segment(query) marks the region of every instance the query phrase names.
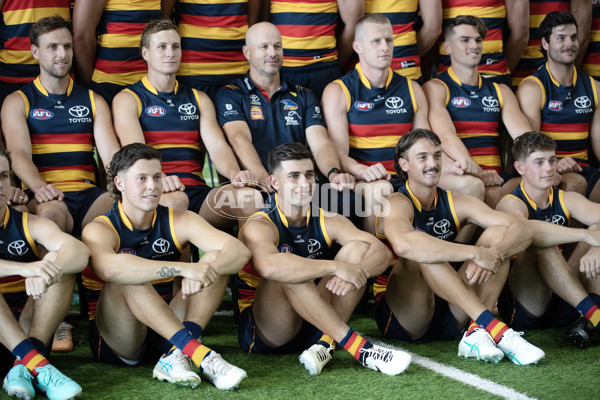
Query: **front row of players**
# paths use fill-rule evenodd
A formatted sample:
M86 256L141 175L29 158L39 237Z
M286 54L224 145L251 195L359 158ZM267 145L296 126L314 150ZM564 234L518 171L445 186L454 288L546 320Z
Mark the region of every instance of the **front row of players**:
M47 220L7 208L6 201L11 181L8 153L0 152L0 217L4 222L0 236L2 297L0 301L0 342L14 354L15 364L3 381L6 393L32 399L35 385L51 399L71 398L81 393L81 387L54 368L44 356L55 329L69 307L75 274L82 271L90 254L100 293L90 332L94 356L102 362L135 365L147 354L162 355L152 373L159 379L195 387L201 379L190 367L190 359L218 389L233 389L247 374L198 341L203 330L198 315L213 304L198 304L196 293L209 290L218 278L238 273L237 284L253 290L242 290L239 340L243 351L278 354L303 350L300 360L312 375L320 373L338 345L350 352L363 366L391 375L402 373L410 364L410 354L376 345L358 335L346 324L365 289L367 278L381 274L393 258L382 242L355 227L343 217L310 208L316 170L311 153L301 144L287 143L272 150L269 160L270 182L276 193L240 230L240 241L215 229L195 213L159 207L162 184L160 154L145 144L129 144L116 153L110 165L111 191L117 200L112 210L90 223L81 235L88 248ZM397 256L384 294L379 294L376 319L382 333L389 338L412 341L461 337L458 355L497 362L505 355L516 364L537 363L545 354L490 313L497 300L504 321L518 329L565 325L582 316L568 336L580 346L589 345L592 324L598 330L600 285L595 278L600 274L600 206L577 194L553 189L556 161L554 141L535 131L520 136L514 143L515 168L522 176L522 184L498 204L499 212L470 197L438 189L442 155L439 138L431 131L418 129L405 134L396 146L395 169L406 178L406 184L391 196L377 222L377 235L386 241ZM474 223L485 229L475 246L451 242L465 223ZM197 263L179 262L181 251L190 242L205 252ZM566 242L581 242L567 263L556 246ZM569 216L589 225L588 229L567 228ZM452 263L464 263L456 270Z

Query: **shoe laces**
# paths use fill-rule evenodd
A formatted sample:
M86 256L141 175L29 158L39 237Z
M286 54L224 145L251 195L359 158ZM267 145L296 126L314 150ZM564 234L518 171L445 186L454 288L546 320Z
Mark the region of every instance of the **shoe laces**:
M16 374L18 378L23 378L23 379L31 381L32 377L28 369L23 365L23 367L21 368L16 368Z
M316 356L319 361L319 362L323 362L329 359L330 353L333 349L333 346L329 346L329 348L327 348L321 345L318 346L322 347L315 351Z
M368 349L361 348L359 353L366 353L365 359L370 358L376 361L390 362L393 358L393 351L388 349L382 348L377 348L373 347Z
M52 369L47 367L42 367L36 370L38 371L37 379L46 389L50 385L57 387L61 386L70 379L55 368Z
M523 332L511 331L513 332L509 332L505 333L504 338L501 340L508 339L509 343L510 346L515 348L517 349L526 347L530 344L529 343L520 337L524 335L524 332Z
M59 325L56 331L55 335L57 340L60 341L66 339L72 327L73 326L68 323L63 321Z
M174 350L170 357L169 357L174 368L177 367L188 369L191 369L191 361L189 357L184 354L178 349Z
M205 366L202 366L204 371L216 376L221 375L226 375L228 371L233 367L228 363L219 355L215 354L207 357Z

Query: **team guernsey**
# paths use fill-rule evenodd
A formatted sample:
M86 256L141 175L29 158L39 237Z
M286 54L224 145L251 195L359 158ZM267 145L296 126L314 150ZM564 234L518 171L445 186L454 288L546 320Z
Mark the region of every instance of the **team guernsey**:
M484 79L480 75L478 85L474 86L461 83L451 67L436 78L443 83L446 88L446 108L452 119L457 134L464 144L474 161L485 170L494 170L500 174L501 168L501 161L499 151L499 135L498 131L501 118L501 112L503 104L502 96L498 84Z
M581 166L588 166L588 149L589 131L594 112L598 104L598 96L593 78L579 70L574 68L573 85L569 87L560 85L553 77L547 63L534 74L523 81L531 79L540 86L542 93L541 126L540 131L553 139L557 145L556 154L558 158L570 156Z
M32 160L37 167L41 177L45 181L52 184L64 192L73 192L91 188L96 186L96 162L94 158L94 145L93 128L96 109L93 92L70 79L66 94L50 94L42 85L39 77L18 91L25 103L26 116L32 147Z
M324 211L319 208L313 211L312 205L309 209L306 219L306 224L302 226L294 226L289 224L279 205L276 193L266 207L252 215L250 219L264 218L273 224L278 231L277 248L280 253L289 253L310 259L333 259L335 255L331 247L332 241L328 234L326 229ZM240 312L252 304L254 293L261 279L259 275L248 262L236 277L236 285L238 289L238 304Z
M238 79L218 91L216 100L218 118L221 126L233 121L246 121L252 135L252 141L264 167L267 168L269 151L281 143L294 142L306 143L306 129L314 125L325 125L320 106L313 94L307 89L301 86L292 84L282 79L280 88L275 92L271 98L254 84L247 73L244 77Z
M138 104L138 116L146 143L159 151L162 159L162 171L168 175L177 175L182 183L186 186L206 185L202 175L204 159L201 147L201 140L199 128L200 112L201 114L199 96L196 90L176 82L173 92L166 93L160 92L145 77L125 90L134 96Z
M598 80L600 80L600 1L594 0L592 3L592 19L589 44L588 44L585 56L582 63L582 69L584 72Z
M248 63L242 52L246 32L248 28L248 0L186 0L177 2L176 9L179 31L181 36L182 56L181 64L177 74L179 80L183 83L196 88L200 85L224 85L248 71Z
M411 129L414 116L417 111L417 106L412 84L410 80L388 69L388 78L384 87L380 88L371 87L370 83L364 74L359 63L352 71L338 80L334 81L340 85L346 95L347 113L349 128L349 156L364 165L382 164L390 174L395 175L393 165L395 146L399 138Z
M95 221L103 221L117 234L118 242L115 252L134 255L144 259L158 261L179 261L184 248L177 238L174 226L172 209L159 205L154 213L151 227L145 230L141 230L134 228L123 210L121 202L115 202L112 209L105 214L97 217ZM90 319L94 319L98 297L104 283L88 266L82 273L83 283L85 287L88 301ZM168 278L168 271L165 265L163 273L159 272L156 278L162 278L151 282L158 293L164 298L172 297L172 277Z
M537 204L530 198L526 192L522 182L510 194L506 195L520 200L526 205L528 213L527 218L529 220L537 220L544 221L563 226L568 226L570 219L570 213L567 208L564 201L563 191L559 189L553 188L549 188L549 205L545 208L539 208Z
M0 230L0 259L8 261L25 263L37 261L39 258L39 251L30 233L28 223L29 217L29 213L22 213L5 205L5 214L3 224ZM0 278L0 293L4 294L22 292L26 291L25 284L25 278L19 275L13 275Z
M506 9L504 0L442 0L443 16L443 22L445 25L447 21L460 15L471 15L476 16L482 19L488 30L486 38L483 41L483 52L481 60L478 67L480 73L486 75L504 75L508 76L509 72L508 67L503 52L503 39L502 35L506 18ZM439 50L439 56L440 62L437 71L442 72L449 68L451 63L449 54L444 49L442 43L440 43Z
M394 46L393 57L391 68L397 73L410 79L417 80L421 78L420 58L418 53L417 38L417 33L415 29L415 24L419 17L418 13L419 0L405 0L401 1L393 0L365 0L365 14L378 13L385 15L390 21L394 32Z
M70 20L70 0L3 0L0 27L0 82L22 86L32 81L39 73L39 66L31 52L31 45L29 37L32 25L41 18L58 15L66 20Z

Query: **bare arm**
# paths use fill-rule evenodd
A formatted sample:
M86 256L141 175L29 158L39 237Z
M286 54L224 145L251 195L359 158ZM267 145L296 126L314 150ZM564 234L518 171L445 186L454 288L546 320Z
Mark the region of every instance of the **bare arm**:
M430 125L428 121L428 105L426 97L422 88L416 81L410 80L409 82L412 86L415 97L417 108L413 120L412 129L422 128L420 129L430 129Z
M570 11L577 23L578 28L579 48L576 62L576 66L579 66L585 56L590 39L592 15L592 2L585 0L570 0Z
M542 90L536 80L532 79L525 79L519 87L516 93L520 108L528 120L530 125L533 130L539 130L541 125L542 94Z
M338 5L339 15L344 25L344 27L337 42L339 64L341 68L344 68L348 63L353 52L352 43L353 43L356 23L364 14L364 0L337 0Z
M119 141L114 130L112 122L110 110L106 102L102 97L95 93L94 92L94 97L96 105L96 115L94 121L94 138L99 155L104 167L108 170L113 154L120 149Z
M253 171L259 181L267 181L269 175L262 163L258 154L252 142L252 136L248 124L244 121L231 121L223 125L223 129L231 146L241 165L244 169Z
M591 144L591 148L597 158L600 158L600 105L595 108L592 120L590 126L590 130L589 132ZM596 91L600 91L600 83L594 79L594 83L596 87Z
M419 0L419 10L423 25L417 33L417 40L419 55L421 57L425 56L429 51L434 46L442 32L442 7L441 0Z
M503 84L499 85L503 99L502 116L502 120L512 138L515 139L522 134L532 130L532 129L528 120L520 109L518 101L512 90Z
M306 137L308 145L314 155L317 166L321 173L327 177L328 172L333 168L340 168L341 166L337 153L328 135L325 127L320 125L312 125L306 129ZM329 181L336 190L340 190L344 188L353 189L355 181L352 175L345 173L338 174L334 173L328 176Z
M248 21L248 25L249 27L260 21L261 13L262 12L261 7L262 7L261 0L248 0L248 11L247 15Z
M97 43L96 30L98 23L99 23L106 4L106 0L78 0L74 2L73 11L74 53L76 56L74 62L75 73L79 80L80 80L88 86L93 73L96 60Z
M505 0L506 12L506 19L510 34L504 45L504 53L509 71L514 71L529 41L529 1L523 0Z
M112 104L113 118L116 134L122 146L133 143L145 143L144 135L139 120L139 115L140 111L137 101L131 93L124 91L122 91L115 96Z
M171 15L177 2L177 0L161 0L161 10L162 18L165 19L171 19Z

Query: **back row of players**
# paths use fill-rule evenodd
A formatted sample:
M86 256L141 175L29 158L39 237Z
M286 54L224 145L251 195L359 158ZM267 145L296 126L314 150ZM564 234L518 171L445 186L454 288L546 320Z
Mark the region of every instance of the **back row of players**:
M9 160L4 154L4 202L26 204L38 217L4 207L3 258L31 263L2 262L3 289L1 341L18 360L5 379L4 388L10 394L33 397L32 379L51 398L73 398L82 388L52 368L42 354L70 301L65 294L87 261L88 249L61 231L81 234L91 253L91 265L83 273L90 310L90 341L95 358L106 363L138 364L145 354L162 355L153 372L158 379L198 386L201 378L189 368L189 359L220 389L237 387L246 374L197 341L220 302L229 276L235 273L240 299L240 345L244 351L277 353L306 349L299 358L312 375L321 372L337 345L351 352L364 366L392 375L403 372L411 361L406 353L377 346L358 335L346 324L370 277L383 273L393 256L370 232L387 241L397 257L384 294L378 285L378 324L385 337L414 341L462 336L458 355L497 362L506 355L516 364L536 363L545 355L489 312L497 301L506 323L519 328L560 325L584 316L570 335L580 346L589 343L588 323L596 327L600 322L597 285L600 206L579 194L552 189L556 182L593 193L599 172L587 165L587 137L594 129L598 99L596 82L574 68L578 45L577 25L570 13L550 13L541 24L542 47L548 56L547 64L521 85L516 97L506 86L483 79L477 71L487 30L480 19L465 15L449 21L444 32L444 47L451 59L451 67L422 90L418 84L390 71L394 45L392 24L381 14L371 14L357 22L353 47L360 61L351 73L329 84L323 95L324 118L312 92L281 78L282 38L275 25L256 23L247 32L244 52L250 71L216 93L217 111L206 94L179 83L175 77L181 62L181 38L170 21L154 21L146 26L140 43L148 74L114 98L111 114L105 100L68 77L74 52L69 23L58 17L43 18L31 28L31 51L40 64L40 77L4 100L1 123L14 168L26 192L8 188ZM310 206L318 173L324 183L314 204L329 207L338 194L343 205L351 188L357 191L364 232L343 218ZM501 117L516 140L513 153L522 184L505 182L498 142L498 128ZM230 184L211 190L201 178L204 148ZM94 144L107 171L115 204L97 185L93 154ZM582 242L570 267L555 246L566 241ZM188 242L207 252L197 263L178 262ZM487 228L473 247L452 242L457 238L468 244L471 234L464 224ZM246 220L238 240L216 230ZM464 192L489 200L513 191L497 205L503 214ZM545 130L557 135L559 162L551 139L533 130ZM590 229L565 228L571 215ZM10 309L22 320L32 320L28 330L20 328ZM278 193L263 208L261 191ZM42 244L49 253L40 255L35 243ZM457 271L447 262L465 262ZM510 256L519 255L509 274ZM159 335L147 334L148 326Z

